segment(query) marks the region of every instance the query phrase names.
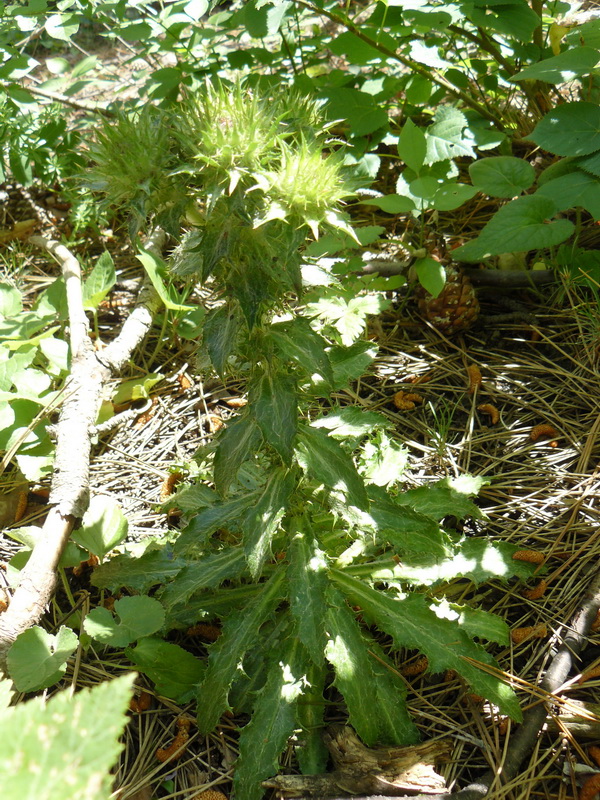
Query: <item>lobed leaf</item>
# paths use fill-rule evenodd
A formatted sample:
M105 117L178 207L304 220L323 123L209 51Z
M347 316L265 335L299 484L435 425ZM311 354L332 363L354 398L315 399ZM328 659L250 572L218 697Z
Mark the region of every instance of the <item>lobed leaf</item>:
M294 475L286 468L281 468L273 471L256 502L247 511L241 523L244 540L244 548L248 565L252 578L256 579L260 574L265 561L269 553L271 541L277 530L280 522L286 511L295 482Z
M290 566L289 589L290 611L295 621L299 639L316 665L322 663L325 643L324 618L325 610L325 590L328 583L327 571L328 565L326 555L318 546L307 520L298 520L298 528L289 545L288 556Z

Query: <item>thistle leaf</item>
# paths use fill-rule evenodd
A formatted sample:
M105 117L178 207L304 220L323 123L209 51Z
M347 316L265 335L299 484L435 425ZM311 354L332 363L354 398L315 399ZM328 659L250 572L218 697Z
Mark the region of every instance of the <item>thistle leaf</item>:
M260 431L254 419L246 413L233 422L229 423L219 437L214 459L214 482L217 489L223 497L227 494L230 484L234 480L241 465L245 461L251 456L258 446L261 440Z
M323 742L322 732L324 725L324 715L325 703L323 695L325 681L327 676L326 664L322 656L320 662L309 664L306 673L307 685L304 692L297 702L296 712L297 722L301 729L301 743L296 748L296 753L301 770L303 774L318 774L324 772L328 760L329 754Z
M241 525L244 537L245 552L251 575L255 579L259 576L269 551L271 541L286 510L291 492L294 486L294 476L285 468L279 468L272 472L258 500L247 510Z
M260 628L285 595L285 569L282 565L263 586L259 594L243 610L231 616L225 621L221 636L211 648L206 675L198 690L198 727L203 734L207 734L215 727L221 715L228 707L228 693L245 653L258 637Z
M293 452L293 443L297 430L297 409L298 399L294 380L283 372L276 370L263 372L250 388L249 400L252 410L266 440L279 454L286 465L291 463Z
M295 703L305 690L308 660L298 640L289 638L281 652L281 658L275 658L270 665L266 685L258 696L251 722L242 731L239 742L240 756L236 763L234 782L235 795L244 800L260 800L264 791L260 785L261 781L277 773L279 766L279 757L296 725Z
M230 304L219 307L206 316L203 333L203 340L214 368L220 377L224 376L228 358L234 353L240 320L236 309Z
M244 553L238 548L230 547L219 552L215 552L198 561L187 564L179 573L173 581L164 586L158 596L162 604L169 613L173 613L174 606L186 602L193 593L205 588L216 588L225 580L237 577L245 569L245 562Z
M290 588L290 609L298 630L298 637L306 648L315 664L322 664L325 644L324 616L326 608L324 594L328 581L327 574L328 564L324 552L319 549L306 520L299 523L301 528L293 538L288 549L290 568L289 584Z
M402 599L395 599L340 571L331 570L331 577L353 604L361 605L363 616L393 638L396 647L414 648L423 652L429 660L429 671L433 673L453 669L464 677L476 692L496 704L502 712L519 722L522 716L518 701L512 689L491 673L478 668L474 662L479 662L482 666L496 667L496 662L481 646L473 642L464 630L453 620L444 618L423 595L413 593Z

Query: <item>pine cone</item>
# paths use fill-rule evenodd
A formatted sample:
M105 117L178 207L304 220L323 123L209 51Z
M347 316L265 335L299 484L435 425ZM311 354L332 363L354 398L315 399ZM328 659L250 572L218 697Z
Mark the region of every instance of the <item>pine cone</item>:
M480 308L478 300L470 280L467 276L455 267L446 265L446 283L441 293L435 298L419 285L416 296L420 313L439 331L448 335L464 330L472 325L478 317Z

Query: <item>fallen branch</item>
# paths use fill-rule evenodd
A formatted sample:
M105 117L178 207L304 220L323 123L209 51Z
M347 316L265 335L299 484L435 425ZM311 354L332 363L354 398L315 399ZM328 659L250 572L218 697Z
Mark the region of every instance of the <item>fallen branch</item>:
M532 750L548 716L547 703L540 702L526 710L523 722L512 737L508 745L504 762L501 770L493 769L486 773L481 779L458 791L452 792L417 794L371 795L353 796L353 800L389 800L393 797L397 800L481 800L486 797L500 785L508 784L517 777L522 763ZM554 656L541 682L541 688L547 695L555 697L559 695L573 665L574 660L578 658L588 633L600 607L600 572L597 573L570 624L565 626L562 644ZM335 797L316 794L305 795L302 800L347 800L346 796ZM265 785L272 785L270 780Z
M89 469L92 439L103 387L107 380L123 366L149 330L153 316L162 303L150 283L143 285L135 307L116 339L100 353L96 352L88 335L89 324L83 307L80 264L67 248L59 243L36 235L30 241L51 253L61 265L66 287L70 331L71 369L56 429L56 450L49 502L51 506L39 539L21 575L8 609L0 616L0 672L6 673L6 662L8 651L18 635L41 620L54 591L58 564L75 524L85 514L89 501ZM164 238L162 231L156 231L145 247L159 252Z

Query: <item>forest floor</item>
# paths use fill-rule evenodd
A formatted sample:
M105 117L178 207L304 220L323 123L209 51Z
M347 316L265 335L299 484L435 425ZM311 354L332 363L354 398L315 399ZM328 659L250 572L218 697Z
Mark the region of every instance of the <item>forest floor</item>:
M541 552L545 590L536 598L539 577L528 587L518 582L491 581L479 587L461 579L443 590L453 601L472 604L500 615L513 628L533 627L542 633L506 647L489 648L505 673L515 679L524 708L537 701L535 689L600 564L599 486L600 430L600 311L595 293L567 283L559 275L551 288L512 290L531 316L532 323L479 322L459 336L445 337L420 318L405 289L394 295L392 307L369 327L380 351L372 367L360 381L336 397L337 401L384 413L409 454L403 485L408 488L467 473L490 479L477 499L487 518L467 524L467 531ZM121 380L160 372L165 378L151 390L152 406L129 426L106 435L93 450L91 491L118 499L129 520L130 541L136 542L168 532L171 520L158 510L169 475L235 413L233 407L244 391L237 382L209 381L196 372L193 342L176 342L156 325ZM236 728L246 720L224 719L216 732L205 738L193 732L184 755L173 766L157 762L155 751L173 738L175 718L195 711L157 696L141 676L137 686L153 695L150 708L133 714L125 735L126 746L115 779L118 800L190 799L203 790L215 787L228 794L236 751ZM424 739L440 738L452 742L452 756L439 769L449 788L460 787L502 763L515 728L467 692L457 679L425 674L407 678L409 707ZM535 748L515 782L492 790L490 800L576 799L582 777L599 770L586 751L589 740L600 739L600 715L588 713L584 734L565 720L570 701L595 702L600 681L595 678L579 685L575 679L562 696L568 701L539 737ZM99 338L112 339L133 301L132 290L142 271L123 234L106 232L80 239L74 250L87 270L105 246L114 254L120 284L100 311ZM68 221L68 210L60 215L51 194L6 187L7 197L2 229L33 216L48 236L59 237ZM58 267L24 241L0 244L3 264L20 264L18 282L29 301L59 273ZM62 686L91 686L130 667L121 654L98 653L92 648L71 659ZM424 401L411 410L399 412L392 399L399 390L418 391ZM579 669L581 673L600 656L600 638L591 637ZM42 523L45 507L35 500L18 526ZM72 591L82 597L89 588L89 573L73 579ZM471 393L467 367L478 366L483 380ZM2 557L8 559L18 546L6 535L0 542ZM414 651L393 654L399 671L416 657ZM497 300L481 293L481 304L486 315L497 311ZM68 611L59 600L48 616L50 626ZM551 435L531 440L532 429L541 424L551 426ZM478 406L490 404L500 413L496 423ZM344 719L332 691L331 719ZM292 748L281 769L293 769Z
M541 596L520 582L491 581L478 587L461 579L443 590L453 600L495 612L513 628L536 627L541 635L492 651L505 673L516 678L524 707L535 700L535 689L587 588L598 571L600 548L598 460L600 456L600 311L581 288L566 285L559 275L550 290L513 290L531 315L532 323L479 323L452 339L439 334L420 318L404 289L394 296L393 306L370 326L370 334L379 347L377 359L364 377L335 400L384 413L409 454L403 485L407 488L466 473L490 479L477 500L487 518L467 524L466 531L541 552L544 560L539 574L547 584ZM151 391L152 406L131 424L108 435L95 448L92 464L92 491L118 499L129 520L131 542L161 535L169 529L169 518L158 510L170 472L190 458L230 416L243 391L239 384L207 380L195 372L193 342L174 342L156 325L124 379L160 372L165 378ZM184 757L168 768L157 761L154 752L172 738L174 718L194 711L155 696L149 709L133 715L125 737L127 745L116 779L119 799L186 796L211 786L228 792L239 720L228 719L207 739L192 736ZM450 760L439 768L449 787L466 785L488 767L501 764L511 739L512 727L464 690L458 681L425 674L408 678L409 706L424 739L450 739L453 750ZM588 713L588 733L583 737L565 722L556 706L557 722L547 726L517 781L488 795L494 799L577 798L576 781L597 768L585 751L589 737L600 738L600 717ZM141 279L139 265L124 238L117 236L81 242L75 249L85 265L105 245L113 252L119 272L119 288L100 311L99 338L110 339L127 313L127 282ZM91 649L70 661L64 685L88 686L128 668L122 656L99 654ZM29 298L59 272L57 267L25 243L11 243L3 248L26 263L20 275ZM599 684L596 678L579 685L575 680L562 698L594 703ZM424 400L412 410L398 411L392 399L399 390L418 392ZM39 524L45 509L33 501L19 525ZM583 672L598 657L600 642L592 637L579 670ZM400 671L416 657L416 653L400 652L393 656ZM483 380L472 392L467 367L478 366ZM31 206L17 204L9 222L31 216ZM73 593L90 589L86 573L73 580ZM498 302L481 295L482 311L493 314ZM552 433L532 441L532 430L543 423ZM480 405L493 405L500 415L496 424ZM7 558L16 548L6 536L2 547ZM67 611L58 601L49 623ZM341 705L331 718L343 719ZM139 687L153 693L140 677ZM33 207L46 203L40 195Z

